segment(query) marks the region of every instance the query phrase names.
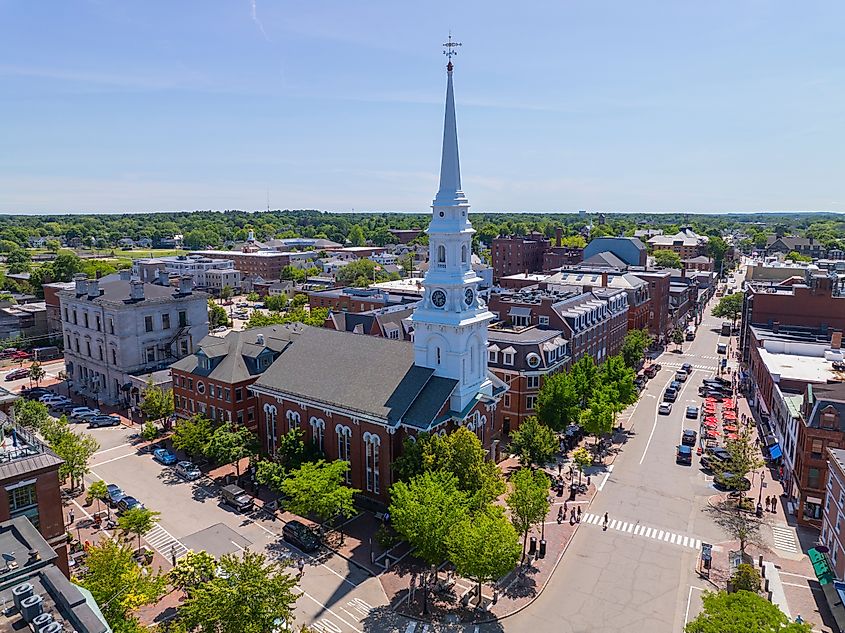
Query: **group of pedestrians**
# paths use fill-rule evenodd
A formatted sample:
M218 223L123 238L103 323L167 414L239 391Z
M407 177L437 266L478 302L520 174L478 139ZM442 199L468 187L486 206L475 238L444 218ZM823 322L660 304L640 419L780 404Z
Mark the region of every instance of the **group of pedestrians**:
M570 525L581 522L581 509L580 505L576 505L576 507L573 507L569 513L569 519ZM566 519L567 514L568 502L564 501L564 505L558 508L557 523L560 524Z

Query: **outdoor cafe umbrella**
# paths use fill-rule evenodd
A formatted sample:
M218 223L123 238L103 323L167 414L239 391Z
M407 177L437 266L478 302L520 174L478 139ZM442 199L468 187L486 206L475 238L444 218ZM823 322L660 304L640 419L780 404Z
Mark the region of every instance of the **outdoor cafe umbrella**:
M710 439L718 439L719 435L715 430L707 429L704 436Z
M737 427L733 425L729 425L727 424L723 426L723 430L726 432L735 432L737 431Z
M702 426L704 426L708 428L709 429L714 429L718 428L718 425L716 421L705 420L702 424Z
M727 420L734 420L734 422L737 418L737 414L729 411L725 411L727 412L723 412L722 417Z
M726 438L732 440L736 440L738 437L736 433L727 433L726 436Z

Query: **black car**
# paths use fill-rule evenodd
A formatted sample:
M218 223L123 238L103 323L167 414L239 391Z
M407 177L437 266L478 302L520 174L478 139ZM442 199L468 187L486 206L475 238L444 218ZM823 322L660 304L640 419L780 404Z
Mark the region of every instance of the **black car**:
M144 508L143 504L135 498L131 496L123 496L117 503L117 510L119 514L122 514L133 508Z
M697 419L699 416L699 408L696 406L687 406L685 416L689 419Z
M684 429L682 435L682 445L689 446L695 446L697 438L697 431L690 429Z
M667 402L675 402L677 395L677 390L668 387L665 391L663 395L663 400Z
M693 370L693 366L689 363L686 363L682 364L681 369L687 373L687 374L691 374Z
M121 488L115 484L107 484L107 492L105 500L112 507L116 507L118 503L125 495Z
M718 466L726 464L731 460L731 454L725 449L720 447L708 449L701 459L701 463L704 468L711 470Z
M714 486L718 489L726 490L747 491L751 489L751 483L748 478L743 477L728 471L724 471L714 476Z
M313 532L305 525L297 520L291 520L283 526L283 536L284 540L305 552L310 552L319 548L319 540Z
M45 388L36 388L32 389L24 389L20 392L23 397L28 400L36 400L42 396L52 393L51 391Z

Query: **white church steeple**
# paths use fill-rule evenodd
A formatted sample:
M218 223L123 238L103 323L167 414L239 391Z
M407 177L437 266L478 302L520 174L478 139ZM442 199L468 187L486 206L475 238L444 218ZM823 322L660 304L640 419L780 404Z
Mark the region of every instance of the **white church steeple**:
M432 204L433 214L427 233L429 238L429 268L424 281L425 292L422 302L413 315L414 331L415 363L435 370L435 375L455 379L458 383L452 396L451 409L462 412L480 394L490 395L492 387L487 370L487 324L493 317L477 294L480 279L473 270L471 264L472 237L475 232L468 219L469 204L461 186L453 81L453 65L451 59L459 43L451 41L451 36L444 46L448 58L446 102L439 190Z

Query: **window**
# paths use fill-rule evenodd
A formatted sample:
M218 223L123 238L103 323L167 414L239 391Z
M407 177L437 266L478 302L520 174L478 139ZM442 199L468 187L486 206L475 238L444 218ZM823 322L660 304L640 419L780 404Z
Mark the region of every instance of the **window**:
M91 346L90 341L86 341L87 356L90 357L92 357Z
M514 326L526 326L530 325L530 316L526 315L512 315L512 322Z
M190 409L191 413L195 412L195 402L193 399L189 399Z
M181 356L183 357L188 355L189 351L188 341L186 340L181 340L180 343L180 348Z
M243 389L241 388L236 388L235 391L235 401L240 403L243 399Z
M823 441L820 439L813 439L811 449L811 457L815 459L821 459L824 448L823 450Z
M380 437L369 433L364 434L365 451L366 473L366 490L375 494L379 494L380 490L379 474L380 466Z
M532 395L530 395L526 397L526 409L529 410L533 410L535 407L536 400L536 396Z
M808 470L808 487L811 488L816 489L820 488L820 484L821 472L819 468L810 467Z
M493 363L497 363L498 361L498 351L496 350L488 350L488 362Z
M145 354L147 363L155 363L155 346L151 346L146 348Z
M463 264L467 263L467 248L464 244L461 248L461 260Z
M162 329L166 330L171 328L170 327L170 315L169 313L165 313L161 315L162 323Z
M193 391L194 387L193 380L192 378L188 378L188 386L189 390Z
M187 320L187 312L185 311L179 311L178 315L179 327L185 327L188 325Z
M254 407L249 407L247 411L247 420L248 422L252 422L254 420L255 416L254 411Z
M96 329L98 332L101 331L101 326L102 326L100 314L95 316Z
M439 245L437 249L437 262L445 265L446 259L446 250L444 245Z
M345 472L345 479L347 484L351 483L351 440L352 432L350 428L346 426L337 425L335 429L337 437L337 459L350 463L350 469Z
M505 393L503 399L503 407L507 409L509 409L511 405L511 397L509 393Z
M215 396L215 385L211 383L209 383L208 389L210 398L214 398Z
M152 332L153 330L153 317L150 315L148 315L144 317L145 323L145 331L148 332Z
M549 323L549 317L547 316L539 316L538 319L539 325L548 325Z
M98 346L99 358L100 362L104 360L104 352L102 346Z
M243 415L243 410L238 410L236 416L236 422L238 425L242 425L244 416Z
M85 312L83 313L84 321L84 326L85 328L89 328L89 316L87 312Z
M299 428L301 419L300 414L297 412L288 410L286 413L286 417L288 424L288 429L289 431L294 428Z
M112 364L117 366L116 351L113 347L111 350L111 356Z
M227 387L224 391L224 398L226 402L231 402L231 390Z
M318 451L322 453L324 450L324 442L325 422L323 419L312 417L310 420L310 424L312 431L312 441Z
M513 365L514 363L514 353L512 352L504 352L503 355L503 363L506 365Z
M393 340L399 339L399 330L397 329L392 329L388 331L388 338L391 339L395 339Z
M78 323L78 317L76 309L74 309L73 312L73 322L76 326Z
M217 416L216 415L217 410L216 409L212 404L209 409L209 416L211 420L216 420Z
M14 518L20 516L26 516L35 527L39 528L39 518L36 486L34 481L30 481L11 486L7 490L10 518Z
M539 388L539 384L540 380L539 376L527 376L527 388L531 389L535 389Z
M64 310L64 321L68 322L69 320L69 316L68 309L65 305Z
M109 317L108 321L109 327L109 331L110 335L115 333L114 326L114 321L112 317Z
M840 490L838 502L840 508L844 508L845 506L845 491ZM828 498L829 500L829 496L828 494Z

